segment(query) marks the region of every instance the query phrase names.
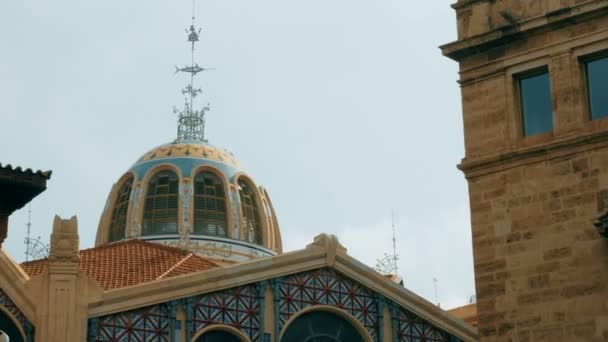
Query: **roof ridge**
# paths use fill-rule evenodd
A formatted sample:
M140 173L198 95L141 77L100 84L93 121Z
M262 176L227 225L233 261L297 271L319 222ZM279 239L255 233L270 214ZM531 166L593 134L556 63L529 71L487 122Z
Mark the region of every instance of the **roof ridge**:
M163 273L154 280L158 280L162 279L174 270L181 265L186 261L191 258L194 254L193 252L189 252L188 254L174 265L167 270L167 271Z

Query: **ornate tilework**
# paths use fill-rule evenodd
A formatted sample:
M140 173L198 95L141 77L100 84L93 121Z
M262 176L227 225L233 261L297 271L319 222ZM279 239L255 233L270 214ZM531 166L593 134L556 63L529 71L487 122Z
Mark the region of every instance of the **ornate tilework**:
M281 279L278 286L280 299L279 309L280 321L280 330L291 316L305 308L316 305L327 305L339 308L354 316L367 330L374 340L378 341L378 310L377 301L372 292L358 283L330 269L326 268L287 276Z
M101 317L97 320L96 335L92 341L99 342L170 342L170 326L171 318L170 311L167 305L161 304L129 311Z
M222 324L229 325L239 330L255 342L260 340L260 299L257 293L257 287L253 285L247 285L218 292L197 296L193 298L192 334L212 324Z
M22 312L20 310L5 292L0 288L0 305L14 317L19 323L25 332L25 325L29 323Z
M412 313L401 308L397 308L395 317L397 322L397 337L399 342L446 342L450 341L448 334L436 328Z

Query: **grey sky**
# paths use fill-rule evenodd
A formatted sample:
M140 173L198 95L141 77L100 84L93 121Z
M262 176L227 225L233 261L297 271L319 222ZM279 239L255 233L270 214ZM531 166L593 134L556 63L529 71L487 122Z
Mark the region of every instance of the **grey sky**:
M351 255L372 266L390 247L390 208L397 213L400 271L409 289L434 302L433 277L438 278L439 300L444 308L465 304L474 291L466 182L455 166L463 155L462 122L456 63L442 57L437 46L456 39L455 16L447 1L345 0L319 1L252 0L197 1L197 18L203 29L197 55L200 66L217 68L200 78L212 108L207 120L209 142L233 151L255 181L268 189L277 212L287 250L302 248L321 232L336 233ZM33 202L33 233L48 240L54 213L65 217L78 214L82 249L93 245L98 220L111 186L146 150L175 138L176 128L172 106L184 103L179 91L187 80L173 74L174 66L189 62L184 30L190 23L190 1L129 0L0 1L0 91L1 107L0 162L54 171L48 190ZM28 214L23 209L12 216L6 248L18 261L24 258L23 238Z

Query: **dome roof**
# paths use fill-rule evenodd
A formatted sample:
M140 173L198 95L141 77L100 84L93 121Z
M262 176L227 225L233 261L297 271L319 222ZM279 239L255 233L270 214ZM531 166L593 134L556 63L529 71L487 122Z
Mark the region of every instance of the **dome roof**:
M242 167L232 153L226 150L204 142L191 142L189 143L169 143L158 146L147 152L137 160L130 170L141 178L151 169L162 164L172 164L178 167L184 176L190 175L193 170L199 166L204 165L209 165L215 167L231 180L237 173L242 172Z
M281 253L282 249L278 223L267 192L256 184L243 170L233 154L221 148L202 142L175 142L159 146L145 153L113 186L101 217L95 246L133 238L156 242L189 250L213 259L229 262L238 262Z

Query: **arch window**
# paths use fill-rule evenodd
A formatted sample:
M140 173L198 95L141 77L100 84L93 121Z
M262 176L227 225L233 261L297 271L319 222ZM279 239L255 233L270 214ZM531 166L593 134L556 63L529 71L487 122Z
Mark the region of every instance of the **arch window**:
M179 191L179 181L177 176L174 172L167 170L159 172L152 177L148 183L148 187L145 200L142 227L142 235L154 235L173 234L178 232L178 213Z
M298 317L288 326L281 339L281 342L364 342L364 339L354 326L344 318L332 313L324 311L313 311L304 314Z
M125 233L127 222L127 213L129 204L129 200L133 183L133 176L123 183L119 190L114 204L111 218L109 238L109 242L121 240L125 238Z
M229 332L222 330L211 330L198 337L194 342L241 342L241 339L237 336Z
M14 322L10 317L0 310L0 342L23 342L24 339L19 330L17 326Z
M195 234L200 234L227 237L227 224L226 195L224 189L224 185L220 178L214 174L209 172L201 172L196 175L194 182L194 221L193 230Z
M240 188L240 194L243 216L243 234L246 241L258 244L262 244L261 223L260 221L258 207L253 189L245 182L239 180L238 184Z

